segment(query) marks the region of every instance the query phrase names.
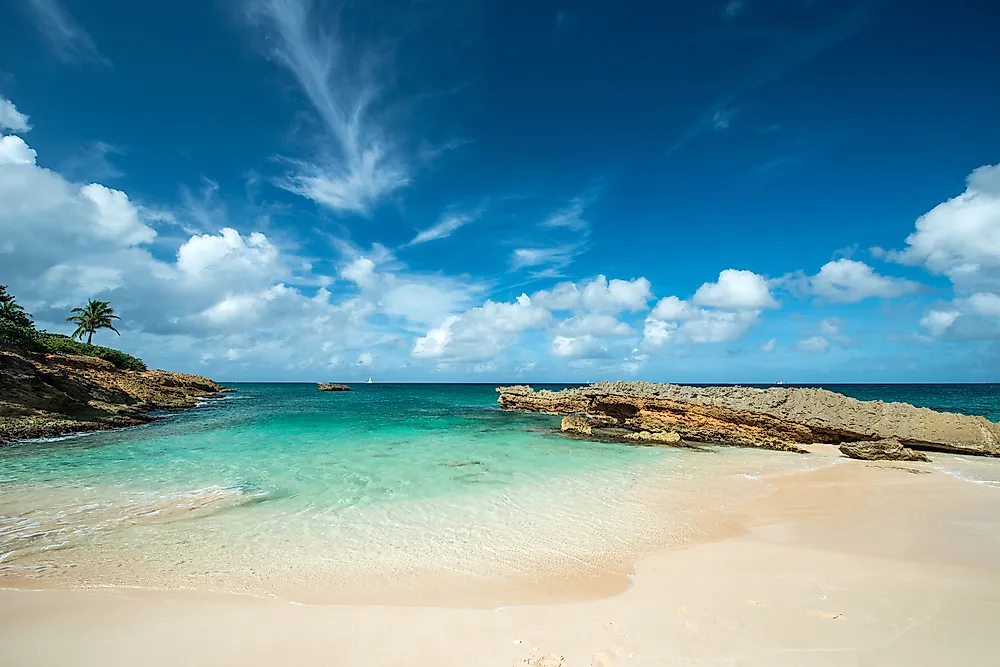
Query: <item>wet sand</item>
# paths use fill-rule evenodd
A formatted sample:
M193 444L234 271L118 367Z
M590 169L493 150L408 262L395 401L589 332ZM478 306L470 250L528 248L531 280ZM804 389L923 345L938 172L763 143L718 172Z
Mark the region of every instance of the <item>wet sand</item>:
M706 541L644 558L635 565L634 584L622 593L589 601L485 609L405 606L307 606L259 599L180 592L0 590L0 647L3 665L196 665L425 665L433 667L483 665L593 666L624 665L854 666L859 665L994 665L1000 647L1000 488L953 478L934 464L866 463L835 458L827 448L817 453L832 465L768 480L774 492L726 510L706 510ZM950 459L947 466L981 479L998 479L999 461Z

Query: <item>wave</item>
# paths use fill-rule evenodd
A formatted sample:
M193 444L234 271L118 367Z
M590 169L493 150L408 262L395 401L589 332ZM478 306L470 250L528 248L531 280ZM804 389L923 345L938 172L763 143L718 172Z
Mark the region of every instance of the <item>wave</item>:
M209 487L169 492L138 491L124 492L114 488L84 489L85 494L93 495L82 502L71 489L62 490L70 496L60 504L47 503L51 509L39 510L29 507L20 512L6 504L0 508L0 566L6 567L11 562L27 556L70 547L94 535L136 524L159 523L197 519L223 511L267 501L275 497L272 493L255 489L247 485L229 486L214 485Z

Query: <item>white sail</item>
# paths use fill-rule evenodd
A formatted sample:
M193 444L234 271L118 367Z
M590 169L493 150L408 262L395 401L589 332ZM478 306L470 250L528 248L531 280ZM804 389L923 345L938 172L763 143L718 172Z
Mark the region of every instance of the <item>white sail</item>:
M367 383L371 384L373 382L371 377L369 377L367 381Z

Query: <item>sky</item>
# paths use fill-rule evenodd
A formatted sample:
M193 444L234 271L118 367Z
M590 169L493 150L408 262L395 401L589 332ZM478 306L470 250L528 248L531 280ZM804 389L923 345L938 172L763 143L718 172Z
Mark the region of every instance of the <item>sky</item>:
M1000 382L1000 121L1000 6L974 1L796 0L561 1L426 0L388 1L236 0L96 3L79 0L0 0L0 279L45 329L69 334L68 311L92 298L109 301L121 316L120 336L102 330L94 341L139 355L152 367L198 373L224 381L581 382L620 378L670 382Z

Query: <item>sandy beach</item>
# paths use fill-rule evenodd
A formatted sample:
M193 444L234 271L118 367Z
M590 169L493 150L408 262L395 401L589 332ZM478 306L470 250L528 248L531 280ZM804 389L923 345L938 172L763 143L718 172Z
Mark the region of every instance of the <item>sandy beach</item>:
M824 464L817 469L765 480L770 492L720 515L707 511L705 523L727 528L699 543L658 553L635 563L632 586L618 594L580 602L515 606L495 609L373 605L310 606L255 598L182 592L0 590L0 637L5 665L129 665L213 664L218 665L408 665L447 666L762 665L993 665L1000 643L994 629L1000 618L1000 490L982 481L997 479L998 461L952 457L930 464L869 463L836 458L831 449L819 447L815 457Z

